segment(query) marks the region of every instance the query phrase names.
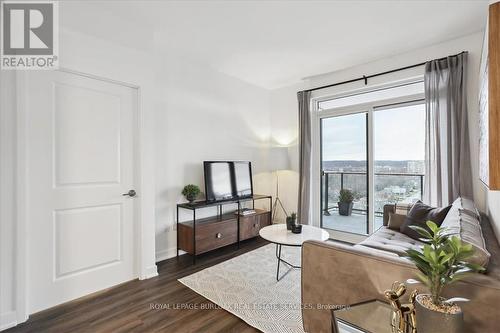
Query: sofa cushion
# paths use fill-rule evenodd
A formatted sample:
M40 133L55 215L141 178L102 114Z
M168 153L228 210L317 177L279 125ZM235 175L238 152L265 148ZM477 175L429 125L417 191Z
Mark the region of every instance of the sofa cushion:
M384 226L388 226L389 218L389 213L393 213L406 216L410 210L413 204L414 203L396 203L394 204L385 204L383 207L383 224Z
M404 222L406 218L406 215L399 214L395 213L389 213L388 228L390 229L399 231Z
M357 245L368 247L375 249L393 253L399 255L406 255L405 251L409 249L413 249L418 250L422 247L424 243L420 241L411 238L397 231L389 229L388 227L383 226L366 239Z
M474 210L467 209L463 209L460 203L454 204L452 208L446 217L441 226L442 227L446 228L449 234L459 237L464 243L472 245L475 254L469 259L470 262L481 265L486 268L490 258L490 254L486 248L485 240L483 234L480 222L480 218L474 214L470 214Z
M472 200L465 198L459 197L453 202L452 206L453 208L457 208L467 214L474 216L479 220L481 219L481 216L476 206Z
M397 203L396 205L395 203L395 208L394 213L402 215L407 216L413 205L413 203Z
M409 212L403 224L400 229L401 232L411 238L418 240L422 237L419 233L413 230L410 226L419 226L426 229L430 231L426 224L427 221L432 221L440 226L452 206L451 205L446 207L440 208L432 207L426 204L421 201L417 201L412 207Z

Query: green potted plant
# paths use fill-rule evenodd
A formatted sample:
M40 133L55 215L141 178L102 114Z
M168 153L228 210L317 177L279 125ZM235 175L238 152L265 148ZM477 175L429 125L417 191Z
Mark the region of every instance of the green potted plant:
M354 195L352 191L347 189L341 189L339 193L338 207L339 209L339 215L348 216L352 214Z
M287 216L286 221L287 230L292 230L292 226L296 224L296 222L297 216L295 212L292 212L290 216Z
M197 197L201 192L199 187L197 185L189 184L183 188L182 193L189 202L192 203Z
M426 243L420 251L412 249L406 251L406 257L414 263L419 271L418 278L429 290L431 294L418 294L415 300L415 308L417 319L417 328L419 333L428 333L432 332L449 333L463 332L463 314L461 309L452 299L447 300L442 297L443 290L449 285L463 278L472 272L479 272L484 271L483 267L467 262L474 252L471 244L465 244L456 236L450 236L445 228L441 228L431 221L427 221L426 224L430 231L418 226L410 226L422 236L421 240Z

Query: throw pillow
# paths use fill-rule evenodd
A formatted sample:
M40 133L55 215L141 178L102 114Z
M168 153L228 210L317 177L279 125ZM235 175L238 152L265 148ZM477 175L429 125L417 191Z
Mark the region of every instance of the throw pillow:
M419 240L422 236L417 232L413 230L410 226L419 226L424 228L430 231L426 224L428 220L432 221L440 226L452 206L442 207L443 208L432 207L418 200L412 207L407 216L403 224L400 229L400 232L414 239Z
M399 214L395 213L389 213L388 228L390 229L397 230L399 231L404 222L406 218L406 215Z

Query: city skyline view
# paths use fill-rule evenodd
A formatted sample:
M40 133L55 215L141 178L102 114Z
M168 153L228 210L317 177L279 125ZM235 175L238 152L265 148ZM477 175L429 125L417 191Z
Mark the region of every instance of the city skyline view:
M368 182L366 174L367 166L366 161L343 160L345 161L323 161L322 166L323 172L322 210L323 214L329 216L327 226L334 229L365 234L367 230L366 226L359 229L357 224L347 225L337 224L335 217L337 213L339 194L343 188L352 191L354 196L353 209L353 218L360 223L367 225L368 221L368 209L369 205ZM425 174L425 160L384 161L374 161L374 187L373 200L374 206L372 211L375 216L375 230L382 225L381 217L384 205L398 203L413 203L423 198L423 185Z
M371 115L371 126L369 112L363 112L322 119L322 146L321 144L323 179L322 210L329 228L345 231L366 234L368 229L370 198L373 198L373 206L370 211L374 214L375 227L380 227L384 204L411 203L422 199L425 170L425 106L421 104L374 109ZM358 222L353 224L347 223L337 216L339 194L342 189L352 191L354 196L352 220ZM369 193L367 173L369 159L373 160L373 193ZM373 151L369 152L369 140L373 140Z

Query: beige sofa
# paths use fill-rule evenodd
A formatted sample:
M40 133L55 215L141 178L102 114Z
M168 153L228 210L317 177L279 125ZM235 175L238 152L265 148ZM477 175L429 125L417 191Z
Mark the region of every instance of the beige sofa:
M415 278L416 268L412 263L398 255L407 248L420 246L419 242L387 227L389 214L395 210L394 204L384 207L384 226L364 241L354 246L328 242L306 241L302 250L302 313L305 332L331 332L331 313L329 308L336 305L350 305L374 299L384 300L383 291L390 288L394 281L405 281L410 278ZM493 333L499 331L500 305L500 248L487 218L482 215L480 224L485 245L490 255L486 274L473 274L468 278L449 287L444 294L448 297L458 296L468 298L470 302L462 304L467 332ZM455 203L446 218L455 218L462 208ZM412 285L408 293L414 288L425 291L423 285Z

